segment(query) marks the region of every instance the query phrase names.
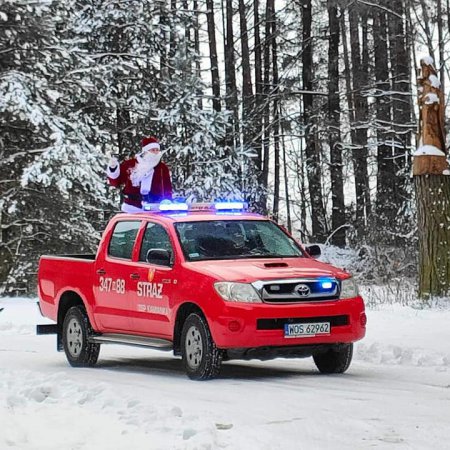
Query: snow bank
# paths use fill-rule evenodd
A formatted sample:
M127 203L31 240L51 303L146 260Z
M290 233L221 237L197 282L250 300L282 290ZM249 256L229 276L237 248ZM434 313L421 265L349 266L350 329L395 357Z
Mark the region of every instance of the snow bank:
M368 330L366 338L358 344L356 359L377 364L427 367L442 371L449 371L450 377L450 349L448 345L450 334L447 323L450 323L450 298L446 302L442 301L440 307L419 309L411 307L405 307L394 304L373 310L368 310Z
M390 449L395 444L414 449L447 448L450 431L450 410L448 406L450 379L450 354L449 341L450 305L444 302L436 309L418 309L396 305L394 297L391 304L368 310L368 337L356 344L354 360L346 375L320 376L311 360L278 360L263 362L225 362L220 378L206 382L193 382L186 377L179 360L166 353L128 347L102 346L98 367L90 369L75 369L68 365L63 354L55 351L55 336L34 336L35 324L43 322L32 299L0 299L0 359L0 449L15 448L23 450L59 449L95 450L223 449L238 450L358 449L373 448Z

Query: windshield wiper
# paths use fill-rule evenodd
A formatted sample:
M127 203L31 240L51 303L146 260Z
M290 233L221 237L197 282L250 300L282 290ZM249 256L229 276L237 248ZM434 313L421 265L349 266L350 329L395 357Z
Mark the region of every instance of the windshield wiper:
M292 258L303 257L303 255L289 255L271 254L250 254L246 255L240 255L240 258Z
M305 255L290 255L268 254L257 254L259 255L251 254L241 254L239 255L228 255L208 257L207 256L199 258L191 259L190 258L190 262L202 261L219 260L234 260L249 259L282 258L301 258Z

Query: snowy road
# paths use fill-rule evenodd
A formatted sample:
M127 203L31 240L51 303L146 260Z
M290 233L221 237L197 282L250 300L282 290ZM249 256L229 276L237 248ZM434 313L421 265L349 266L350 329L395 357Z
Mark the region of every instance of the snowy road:
M0 299L0 343L0 449L109 449L113 450L126 449L364 449L368 448L431 449L450 449L450 309L418 311L410 308L392 306L376 311L368 311L369 334L357 347L353 363L346 375L320 376L311 360L280 360L265 362L225 362L219 379L206 382L192 382L184 375L180 361L167 353L116 346L102 346L98 365L92 369L74 369L68 366L64 354L55 352L55 336L34 336L34 324L43 322L31 300Z

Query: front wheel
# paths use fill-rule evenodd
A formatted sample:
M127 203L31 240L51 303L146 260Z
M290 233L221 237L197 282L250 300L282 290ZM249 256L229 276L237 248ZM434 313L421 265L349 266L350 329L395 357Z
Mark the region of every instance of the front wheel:
M64 319L63 328L63 346L67 359L71 366L76 367L86 367L93 366L97 362L100 349L100 344L90 343L88 337L93 333L92 328L85 310L83 306L74 306L69 309Z
M216 346L212 338L209 328L205 319L196 313L192 313L187 318L183 326L181 340L181 345L182 361L188 376L194 380L205 380L213 378L219 373L222 360L222 353Z
M353 344L343 344L338 347L331 349L323 353L318 354L313 356L314 361L317 367L321 373L327 374L340 373L344 373L349 367L352 360L353 352Z

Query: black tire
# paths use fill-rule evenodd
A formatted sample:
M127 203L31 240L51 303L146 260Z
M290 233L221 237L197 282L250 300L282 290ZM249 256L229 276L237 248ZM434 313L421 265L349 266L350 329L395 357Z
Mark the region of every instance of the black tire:
M98 359L100 348L100 344L92 343L88 342L88 337L93 334L93 331L84 307L80 306L74 306L69 309L64 319L62 336L63 346L67 359L71 366L76 367L89 367L95 365Z
M334 349L331 349L323 353L317 354L313 356L314 361L317 367L321 373L327 374L344 373L349 367L351 363L353 354L353 344L343 344L338 347Z
M193 380L205 380L213 378L219 374L222 358L222 351L217 348L212 338L209 328L205 319L198 314L192 313L187 318L183 326L181 338L181 347L182 361L189 378Z

